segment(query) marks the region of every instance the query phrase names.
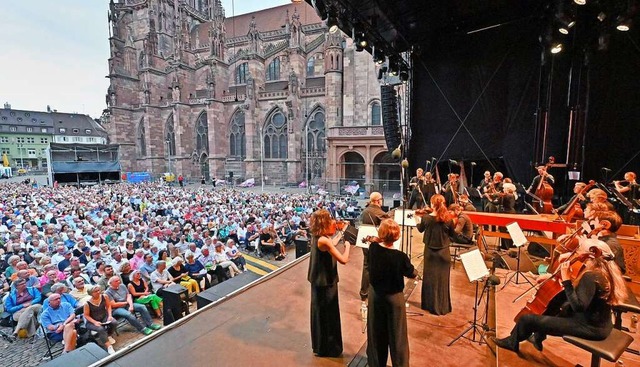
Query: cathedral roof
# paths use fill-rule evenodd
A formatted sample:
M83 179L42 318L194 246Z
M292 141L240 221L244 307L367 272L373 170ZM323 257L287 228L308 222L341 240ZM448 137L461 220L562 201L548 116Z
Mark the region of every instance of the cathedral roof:
M318 16L314 8L309 5L305 2L298 4L289 4L231 17L225 19L226 39L247 35L253 17L255 17L256 28L260 32L272 31L280 29L285 26L288 9L289 19L291 23L291 18L296 10L300 18L300 22L304 25L318 23L322 21Z

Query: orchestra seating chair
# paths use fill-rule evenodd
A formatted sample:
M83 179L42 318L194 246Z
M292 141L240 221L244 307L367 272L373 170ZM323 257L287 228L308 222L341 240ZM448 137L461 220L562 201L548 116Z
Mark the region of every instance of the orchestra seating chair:
M477 240L479 231L479 227L478 226L474 226L474 230L472 239L471 243L467 244L465 244L453 242L449 246L454 249L454 252L452 257L453 259L453 263L452 267L455 268L456 261L459 259L459 255L461 251L464 251L470 249L475 246L477 246Z
M610 335L606 339L599 341L589 340L571 336L563 336L564 340L592 354L591 363L591 367L600 367L601 359L603 358L611 362L616 362L628 346L633 342L633 338L626 333L616 329L613 329Z
M626 312L632 312L630 313L640 314L640 304L637 299L633 292L627 287L628 294L628 298L619 304L612 307L615 318L614 324L614 328L620 330L625 331L629 331L629 329L622 326L622 314ZM640 356L640 352L638 350L627 348L627 352L635 354Z
M56 341L49 338L48 331L41 323L40 328L43 335L43 339L45 340L47 351L44 356L42 360L50 360L55 358L54 355L57 356L63 352L64 348L64 343L61 341Z

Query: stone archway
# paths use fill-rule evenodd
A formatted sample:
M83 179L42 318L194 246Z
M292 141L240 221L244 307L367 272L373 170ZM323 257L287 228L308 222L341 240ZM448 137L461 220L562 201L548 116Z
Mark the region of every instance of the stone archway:
M373 190L381 192L384 195L390 193L395 193L400 192L401 183L400 179L401 173L401 169L400 162L397 160L392 158L390 152L386 151L377 153L373 160Z
M350 184L353 181L357 182L360 187L364 188L365 180L365 160L363 156L356 152L351 151L343 154L340 159L341 172L339 182L340 180L340 187Z

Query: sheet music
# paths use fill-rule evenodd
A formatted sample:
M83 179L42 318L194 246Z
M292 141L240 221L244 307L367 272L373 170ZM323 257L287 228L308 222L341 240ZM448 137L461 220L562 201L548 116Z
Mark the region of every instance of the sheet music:
M489 275L489 269L487 268L481 253L478 248L474 250L460 254L460 258L469 280L471 282L477 281Z
M406 226L415 227L417 226L415 214L414 210L407 209L403 209L399 208L394 211L394 218L395 222L402 226ZM402 221L404 216L404 222Z
M363 237L364 238L368 236L378 237L378 231L376 227L372 225L360 225L358 229L358 233L357 238L355 245L362 248L369 248L369 243L363 241ZM401 241L402 235L398 240L394 242L393 249L399 250L401 246Z
M513 241L513 244L517 247L519 247L527 243L528 241L522 230L517 222L512 222L514 223L511 223L506 226L507 230L511 237Z

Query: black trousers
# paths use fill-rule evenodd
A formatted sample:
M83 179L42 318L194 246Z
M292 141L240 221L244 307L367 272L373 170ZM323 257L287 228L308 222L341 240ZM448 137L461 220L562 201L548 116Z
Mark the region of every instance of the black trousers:
M363 254L363 266L361 280L360 296L362 301L366 301L368 297L369 285L369 277L368 254L368 248L362 248Z
M520 342L525 340L535 332L539 335L539 340L544 340L547 335L558 336L569 335L591 340L603 340L609 335L614 325L610 323L605 326L597 326L591 325L584 319L582 314L577 314L571 317L565 317L533 315L524 315L519 319L511 333L510 338L514 346Z
M388 295L382 294L376 294L375 289L370 286L369 293L369 301L367 323L367 349L368 365L371 367L385 367L390 352L393 367L409 367L409 346L407 332L407 328L406 311L404 298L404 294L400 292Z

